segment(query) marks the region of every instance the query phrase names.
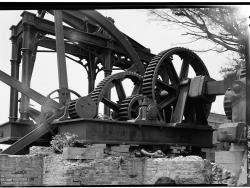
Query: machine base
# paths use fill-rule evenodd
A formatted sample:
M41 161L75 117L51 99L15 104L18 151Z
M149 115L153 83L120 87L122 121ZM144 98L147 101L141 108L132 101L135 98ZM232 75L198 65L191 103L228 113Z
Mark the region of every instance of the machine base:
M29 123L25 122L7 122L3 124L0 125L0 143L3 144L11 144L15 142L36 128L36 125L32 123L31 124L29 120ZM44 136L36 141L33 145L48 145L50 140L51 140L51 133L50 135L49 133Z
M184 123L177 124L169 123L143 122L145 121L135 122L128 122L104 120L92 119L73 119L68 120L52 123L58 127L58 133L68 132L76 134L81 141L85 143L95 143L118 144L154 145L177 145L201 147L203 148L212 147L212 140L213 130L210 126L202 125L195 125ZM0 125L0 143L5 144L11 144L27 134L36 127L35 124L27 124L20 122L7 122L7 123ZM49 133L39 139L31 145L48 145L51 139L51 134Z
M68 120L61 122L54 123L58 126L59 133L68 132L73 133L78 135L78 138L87 143L96 143L119 144L127 144L150 145L181 145L185 146L208 147L212 147L212 142L213 130L210 126L202 125L194 125L183 123L182 124L146 122L126 122L105 120L89 119L78 119L74 120Z

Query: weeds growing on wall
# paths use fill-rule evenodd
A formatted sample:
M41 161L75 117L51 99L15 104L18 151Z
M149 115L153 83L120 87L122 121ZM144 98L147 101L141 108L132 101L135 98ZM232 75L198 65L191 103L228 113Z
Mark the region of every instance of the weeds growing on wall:
M52 149L55 153L62 153L63 151L63 147L74 147L78 141L78 139L77 141L78 135L67 132L53 136L51 142L50 142Z

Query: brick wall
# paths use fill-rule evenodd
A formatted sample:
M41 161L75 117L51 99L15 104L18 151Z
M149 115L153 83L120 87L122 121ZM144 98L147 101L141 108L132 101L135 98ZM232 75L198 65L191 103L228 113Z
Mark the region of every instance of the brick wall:
M137 158L129 155L119 156L110 155L106 156L102 159L88 160L64 160L62 154L55 154L51 153L46 155L32 155L16 156L0 155L0 177L1 185L13 185L18 186L38 185L51 186L56 185L60 186L81 185L132 185L153 184L161 177L169 177L175 180L179 184L199 184L210 183L211 173L211 165L199 157L194 156L184 157L178 157L173 159L163 158Z
M144 174L144 184L154 184L157 180L158 178L163 177L168 177L174 180L178 184L210 184L211 182L211 171L212 167L210 163L208 161L204 161L202 158L195 156L189 156L185 157L179 157L171 159L162 158L150 159L145 160L144 169L145 169Z
M0 155L0 185L3 186L32 186L41 185L42 183L42 176L43 160L42 156L32 155Z
M181 157L173 159L162 158L154 159L149 158L119 157L106 157L103 159L76 161L64 161L61 155L51 156L45 157L44 170L45 168L44 179L44 185L138 185L147 184L152 185L161 177L169 177L175 180L179 184L209 184L211 179L211 167L210 163L205 161L199 157L189 156L191 157Z
M43 179L42 184L45 185L67 185L66 182L66 178L65 171L67 170L67 166L65 165L61 154L59 155L51 153L50 155L46 156L44 156L43 163L44 163L43 168Z
M143 164L142 160L135 158L108 157L103 159L87 160L63 160L62 155L52 155L44 157L44 168L43 185L113 185L124 185L131 184L136 185L143 184L143 179L142 174Z

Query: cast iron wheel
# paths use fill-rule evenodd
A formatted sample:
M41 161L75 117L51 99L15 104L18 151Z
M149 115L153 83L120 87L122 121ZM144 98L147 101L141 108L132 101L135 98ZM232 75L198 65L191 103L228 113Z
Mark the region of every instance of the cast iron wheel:
M108 76L98 84L94 91L89 94L92 99L96 104L97 108L97 113L98 111L99 105L101 102L106 106L113 110L113 113L115 117L115 119L117 118L119 119L118 115L119 113L120 105L121 103L125 103L124 101L130 97L134 96L140 93L141 89L142 81L143 77L137 73L133 72L125 71L127 72L122 72ZM122 82L124 79L128 79L132 81L134 86L133 85L133 90L130 96L127 96L124 89ZM118 101L113 101L105 96L108 92L110 92L113 87L114 87L118 98Z
M139 108L143 100L143 95L133 95L123 100L119 103L118 120L122 120L122 121L135 119L139 114Z
M175 109L178 98L180 94L180 85L183 81L188 80L188 74L191 66L197 76L202 75L210 76L203 62L195 53L190 50L184 48L176 47L162 52L153 58L146 69L145 76L144 74L142 89L142 93L152 100L157 106L160 112L161 116L159 119L164 119L165 123L174 122L172 115ZM187 101L184 112L185 121L189 122L200 123L206 123L206 119L210 112L211 104L206 104L191 100L187 98ZM179 74L174 66L173 55L179 56L182 61Z
M56 106L53 105L52 97L56 92L58 96L53 99L59 99L59 97L61 94L66 95L68 92L69 96L71 92L73 94L78 98L82 97L81 96L81 95L74 91L70 89L58 89L53 91L46 96L46 100L42 106L41 108L41 112L43 113L54 112L54 114L56 110L60 110L54 107ZM62 104L60 103L62 107L60 108L67 108L64 110L67 110L69 114L69 116L71 116L71 112L70 103L76 100L68 100L70 101L66 101L66 104ZM68 114L64 114L65 116ZM60 102L59 100L58 102Z

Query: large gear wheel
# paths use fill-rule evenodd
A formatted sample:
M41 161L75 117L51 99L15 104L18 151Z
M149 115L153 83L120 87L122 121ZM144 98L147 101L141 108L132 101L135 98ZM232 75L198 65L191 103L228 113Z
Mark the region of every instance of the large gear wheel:
M83 97L77 100L71 102L69 107L70 117L74 119L75 118L86 118L84 117L92 118L97 117L98 113L99 104L102 103L106 106L112 110L116 120L119 116L119 113L123 114L120 108L120 105L128 104L125 101L129 100L128 106L125 108L131 109L132 106L138 108L139 104L137 99L142 98L137 96L141 90L142 81L143 77L137 73L133 72L125 71L127 72L122 72L111 75L102 80L92 92L87 97ZM131 80L133 84L133 89L131 95L127 96L122 83L125 78ZM110 92L113 87L114 87L119 101L113 101L105 95ZM120 118L124 120L135 116L136 112L133 112L129 110L130 112L128 116L123 116ZM87 111L82 109L81 106L87 107Z
M189 79L189 71L191 67L196 75L203 75L210 76L203 62L195 53L188 49L179 47L176 47L162 52L155 56L151 61L147 67L143 80L142 93L152 100L157 106L162 115L161 117L168 123L172 121L171 117L176 106L177 100L179 96L180 90L180 86L182 82ZM188 108L191 112L184 111L185 121L200 123L206 122L204 116L208 117L211 106L211 104L206 104L202 103L192 100L187 99L186 109ZM173 60L174 56L178 56L182 60L180 70L178 75L176 65L177 62Z
M132 95L137 94L138 94L140 90L143 77L140 75L134 72L125 71L127 72L122 72L111 75L107 77L99 83L95 89L90 94L91 98L97 103L101 102L104 98L105 93L113 87L115 87L116 88L119 100L120 101L121 101L126 98L126 95L122 92L124 92L124 89L122 83L120 82L126 78L129 78L134 84L134 88L132 94Z

